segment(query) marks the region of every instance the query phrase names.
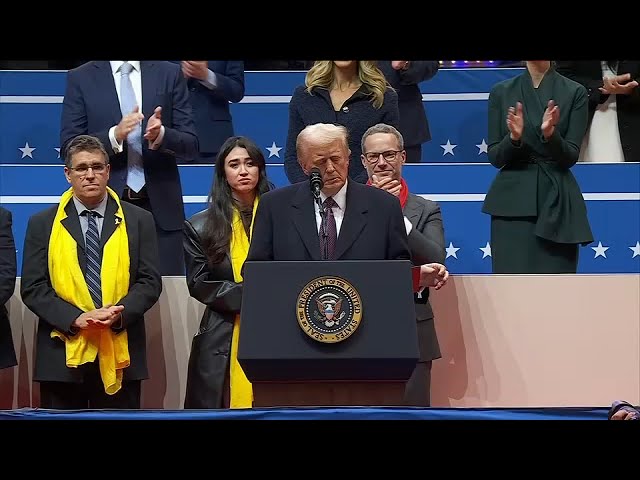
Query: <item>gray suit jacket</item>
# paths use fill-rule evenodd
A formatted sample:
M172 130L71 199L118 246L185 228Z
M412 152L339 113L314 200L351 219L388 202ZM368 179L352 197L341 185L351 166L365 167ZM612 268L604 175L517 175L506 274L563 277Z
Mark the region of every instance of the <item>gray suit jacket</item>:
M436 202L425 199L417 195L410 193L403 211L404 216L406 216L413 226L408 236L409 248L413 259L420 258L422 263L430 263L435 262L444 264L446 255L445 250L444 231L440 207ZM420 298L416 293L414 296L415 308L418 325L418 338L420 354L420 361L427 361L442 357L440 350L433 320L433 311L428 299L430 290L424 289Z

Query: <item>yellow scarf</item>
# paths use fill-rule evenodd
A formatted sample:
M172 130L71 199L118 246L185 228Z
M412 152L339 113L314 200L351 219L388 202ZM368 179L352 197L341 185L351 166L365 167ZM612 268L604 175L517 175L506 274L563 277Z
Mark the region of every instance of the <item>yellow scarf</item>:
M240 331L240 314L235 315L232 339L230 361L230 408L251 408L253 403L253 393L251 384L244 373L237 359L238 342ZM241 274L241 270L249 251L249 239L246 234L239 211L235 207L233 211L232 230L232 234L230 244L230 255L235 282L242 282L243 278ZM260 197L256 196L253 207L253 214L250 229L250 236L252 234L256 211Z
M72 368L93 361L98 357L101 376L106 393L112 395L120 390L123 376L123 369L130 365L127 330L117 333L110 329L85 329L70 338L55 329L50 336L65 341L66 359L66 366ZM54 220L49 242L48 265L52 286L58 296L85 312L96 308L90 295L84 275L78 263L77 243L61 223L67 216L65 208L74 195L71 188L62 195ZM118 205L117 215L121 220L118 224L114 233L104 245L101 270L101 288L103 304L115 304L126 295L129 289L129 271L130 263L128 238L125 219L118 196L113 190L107 187L108 192Z

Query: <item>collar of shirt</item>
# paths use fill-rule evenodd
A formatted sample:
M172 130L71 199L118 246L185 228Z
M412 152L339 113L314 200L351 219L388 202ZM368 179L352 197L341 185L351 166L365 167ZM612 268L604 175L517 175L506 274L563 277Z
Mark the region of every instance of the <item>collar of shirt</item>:
M333 197L334 200L338 206L342 211L345 211L346 205L346 195L348 179L343 186ZM321 201L324 202L328 196L321 191L320 193Z
M106 206L107 202L108 194L106 194L102 201L95 208L91 209L86 207L77 197L73 196L72 198L79 216L85 210L91 210L97 212L101 217L105 217Z
M125 62L126 61L110 61L110 65L112 70L113 75L114 74L118 73L120 68ZM128 63L132 65L133 69L139 72L140 72L140 61L127 61Z

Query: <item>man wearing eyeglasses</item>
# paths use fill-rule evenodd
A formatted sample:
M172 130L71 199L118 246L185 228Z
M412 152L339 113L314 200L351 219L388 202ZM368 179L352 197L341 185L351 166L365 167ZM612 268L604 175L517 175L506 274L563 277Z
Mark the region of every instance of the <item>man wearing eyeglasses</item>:
M40 382L41 408L63 409L111 408L140 409L141 380L148 378L144 313L157 302L162 289L161 278L158 268L158 248L153 217L147 210L121 200L115 191L107 187L111 169L107 152L98 138L81 134L69 142L65 154L64 174L71 187L61 196L60 203L33 215L29 220L24 243L21 288L22 301L39 318L36 346L34 381Z
M436 203L409 192L406 182L402 177L402 167L406 159L403 137L397 129L387 124L377 124L366 131L361 139L362 155L361 159L369 177L369 185L386 191L398 197L401 205L412 259L414 263L422 264L420 274L420 290L414 296L420 357L412 375L407 383L405 391L405 401L408 405L419 406L430 406L430 384L432 360L440 358L441 354L436 334L432 310L429 300L429 286L439 290L446 282L449 275L444 263L445 255L444 232L440 208Z

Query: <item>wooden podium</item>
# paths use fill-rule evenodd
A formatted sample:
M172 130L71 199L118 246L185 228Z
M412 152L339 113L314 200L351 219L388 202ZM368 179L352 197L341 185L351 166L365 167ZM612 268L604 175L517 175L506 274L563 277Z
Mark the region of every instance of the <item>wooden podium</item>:
M333 406L402 406L405 386L419 358L410 261L304 261L298 262L245 262L241 328L238 351L238 360L253 387L254 407Z
M254 407L291 407L296 406L315 407L338 406L402 406L405 386L405 382L321 382L257 382L253 384Z

